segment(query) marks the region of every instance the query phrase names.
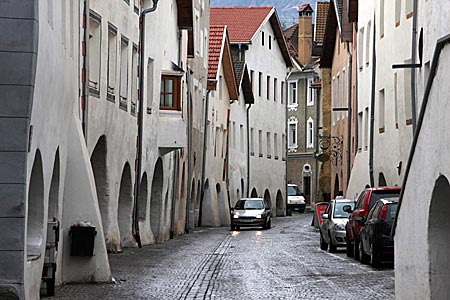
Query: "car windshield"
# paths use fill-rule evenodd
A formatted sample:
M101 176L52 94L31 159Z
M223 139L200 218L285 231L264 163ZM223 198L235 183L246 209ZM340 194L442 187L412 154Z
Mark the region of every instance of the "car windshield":
M344 211L343 208L346 204L347 205L351 206L352 210L354 207L354 202L338 202L335 204L334 213L334 218L347 218L349 217L349 213Z
M391 223L392 223L395 218L397 210L398 203L392 203L388 205L387 213L386 218L386 222Z
M288 186L288 196L300 196L301 194L301 192L299 188L297 187L299 186Z
M369 205L369 210L374 206L377 200L384 198L384 199L393 198L398 198L400 194L400 189L399 191L395 191L389 190L391 191L375 191L372 193Z
M240 200L236 203L235 208L236 209L250 209L248 210L255 209L262 209L264 208L263 201L261 200Z

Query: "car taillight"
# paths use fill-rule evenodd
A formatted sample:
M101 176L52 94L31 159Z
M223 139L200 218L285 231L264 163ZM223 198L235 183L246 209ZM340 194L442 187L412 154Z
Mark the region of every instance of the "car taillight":
M386 221L387 213L388 209L388 205L383 205L380 213L380 219Z

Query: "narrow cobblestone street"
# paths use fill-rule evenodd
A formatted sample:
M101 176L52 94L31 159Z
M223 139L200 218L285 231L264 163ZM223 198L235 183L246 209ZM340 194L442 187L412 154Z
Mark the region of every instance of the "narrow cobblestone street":
M394 271L390 267L376 270L346 257L345 250L333 254L319 250L319 234L310 225L312 214L295 214L291 217L273 219L273 228L266 231L251 228L233 232L226 228L205 228L167 242L138 249L128 249L122 254L110 255L110 263L116 284L74 285L66 285L56 290L56 297L46 299L234 299L394 299Z

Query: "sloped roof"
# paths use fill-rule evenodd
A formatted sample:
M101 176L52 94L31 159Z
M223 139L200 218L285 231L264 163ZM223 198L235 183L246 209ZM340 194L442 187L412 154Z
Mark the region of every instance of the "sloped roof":
M322 43L324 42L324 38L327 19L330 2L317 2L316 13L314 41L317 43Z
M338 16L336 15L336 11L333 6L329 6L328 15L325 33L324 38L324 43L321 57L320 62L320 68L331 68L333 59L333 55L335 47L336 39L336 33L338 25L338 19L337 21Z
M237 62L234 64L234 68L236 75L236 81L238 88L238 89L242 88L244 98L244 102L247 104L253 104L255 100L254 97L252 89L252 85L248 71L247 65L243 62Z
M312 10L311 6L307 3L306 3L301 6L300 7L298 11L301 12L306 11L309 7L309 10L313 11Z
M224 32L226 27L222 25L210 25L209 47L208 70L208 78L212 79L216 79L218 68L224 37Z
M210 25L227 25L230 41L232 43L251 43L253 38L257 33L260 27L264 25L265 21L268 19L272 27L279 46L287 66L292 66L289 54L284 38L279 20L274 7L265 6L261 7L254 7L250 6L246 7L236 7L215 7L211 8L210 21Z

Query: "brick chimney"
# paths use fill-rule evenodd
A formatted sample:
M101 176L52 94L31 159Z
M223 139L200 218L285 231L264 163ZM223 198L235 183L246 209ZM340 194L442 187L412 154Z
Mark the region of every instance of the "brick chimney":
M311 61L312 51L312 42L313 38L312 27L312 18L313 10L309 4L303 4L299 9L299 17L298 40L298 55L300 63L304 65Z

